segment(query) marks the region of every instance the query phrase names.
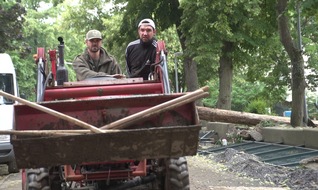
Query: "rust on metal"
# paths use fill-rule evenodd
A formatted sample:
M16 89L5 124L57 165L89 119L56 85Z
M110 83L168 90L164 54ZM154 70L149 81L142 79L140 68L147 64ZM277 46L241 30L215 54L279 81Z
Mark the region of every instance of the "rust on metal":
M181 95L157 95L147 96L141 95L139 96L124 96L100 99L78 100L53 101L40 103L41 105L78 119L96 127L100 127L138 112L175 98ZM17 105L15 108L15 130L44 130L81 129L75 125L63 120L25 105ZM135 124L128 128L142 128L149 127L172 126L177 126L198 124L196 110L194 102L191 102L174 109Z
M201 127L196 124L191 126L185 126L163 127L143 129L123 130L119 132L98 134L93 134L53 137L26 138L18 139L11 139L13 144L16 157L16 161L19 168L35 168L69 164L78 164L84 162L101 162L108 161L131 160L153 159L157 158L178 157L196 154L198 146L199 134Z

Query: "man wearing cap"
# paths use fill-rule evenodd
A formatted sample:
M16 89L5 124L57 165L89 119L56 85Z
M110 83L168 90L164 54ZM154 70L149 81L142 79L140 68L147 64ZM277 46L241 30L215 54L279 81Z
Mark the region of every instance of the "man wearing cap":
M150 67L151 64L155 63L157 42L155 38L156 30L153 20L149 19L144 19L139 22L138 27L138 31L139 39L136 40L129 43L126 49L125 57L126 59L126 67L129 78L137 77L141 77L145 80L148 80L148 77L151 72Z
M73 67L76 73L77 80L79 81L84 80L88 78L102 77L106 77L123 78L122 72L115 58L107 53L105 49L102 46L102 36L100 31L96 30L91 30L87 32L85 42L87 46L82 54L76 56L73 62Z

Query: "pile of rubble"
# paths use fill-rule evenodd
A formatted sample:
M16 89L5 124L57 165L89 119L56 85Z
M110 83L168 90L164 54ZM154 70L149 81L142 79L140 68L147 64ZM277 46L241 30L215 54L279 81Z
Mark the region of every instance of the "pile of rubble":
M238 151L230 148L227 148L224 152L220 153L216 153L208 155L209 158L215 161L223 164L227 167L228 171L234 172L240 175L245 176L263 181L265 183L272 183L278 186L283 187L288 187L292 189L302 190L307 189L318 189L318 170L309 168L291 168L279 166L274 165L262 162L257 156Z

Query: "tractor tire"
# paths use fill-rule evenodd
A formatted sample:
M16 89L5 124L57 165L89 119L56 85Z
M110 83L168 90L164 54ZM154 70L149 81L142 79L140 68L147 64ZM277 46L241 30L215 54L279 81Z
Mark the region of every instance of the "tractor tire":
M179 157L181 158L160 159L156 162L158 163L155 171L156 179L152 184L152 190L188 190L190 189L189 174L188 169L187 162L185 157Z
M49 183L49 174L48 169L44 168L39 168L37 169L27 169L26 172L26 190L51 190Z
M166 168L165 185L165 189L174 190L189 190L190 188L189 174L188 170L187 161L185 157L179 157L181 158L171 159L167 159L166 162Z
M14 160L8 163L8 172L11 173L18 173L19 171L19 169L18 168L15 160Z

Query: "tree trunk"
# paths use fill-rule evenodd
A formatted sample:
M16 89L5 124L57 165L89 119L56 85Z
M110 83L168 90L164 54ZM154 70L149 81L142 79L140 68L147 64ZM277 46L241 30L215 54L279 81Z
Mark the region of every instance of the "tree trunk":
M185 73L185 78L187 86L187 91L190 92L195 90L198 89L199 85L198 85L197 68L197 64L192 58L188 57L186 58L185 59L184 65Z
M291 120L290 122L293 127L306 125L306 123L303 123L304 113L304 105L305 89L304 66L304 61L302 55L301 49L297 48L293 41L292 36L291 38L290 30L288 26L289 24L287 16L284 14L288 12L287 6L288 0L278 0L277 8L278 20L278 29L281 41L284 47L290 58L292 66L292 109Z
M189 92L197 90L199 87L197 72L197 64L194 60L193 62L193 58L186 54L184 54L184 64L185 82L187 87L187 91ZM183 36L182 38L182 33L179 28L180 24L181 23L176 23L177 31L182 49L183 52L186 52L186 47L185 42L186 40ZM204 105L203 104L201 100L197 100L199 101L196 101L196 105L200 106Z
M200 120L204 120L212 122L221 122L238 124L249 125L256 125L263 121L269 121L281 123L286 124L290 124L290 118L286 117L274 116L257 114L242 112L227 110L222 109L218 109L203 107L199 107L198 105L197 109Z
M217 108L229 110L231 110L231 96L232 88L233 70L233 66L232 59L229 55L233 50L233 43L231 42L224 42L223 45L224 43L222 50L222 54L220 58L219 77L219 94L217 104Z

